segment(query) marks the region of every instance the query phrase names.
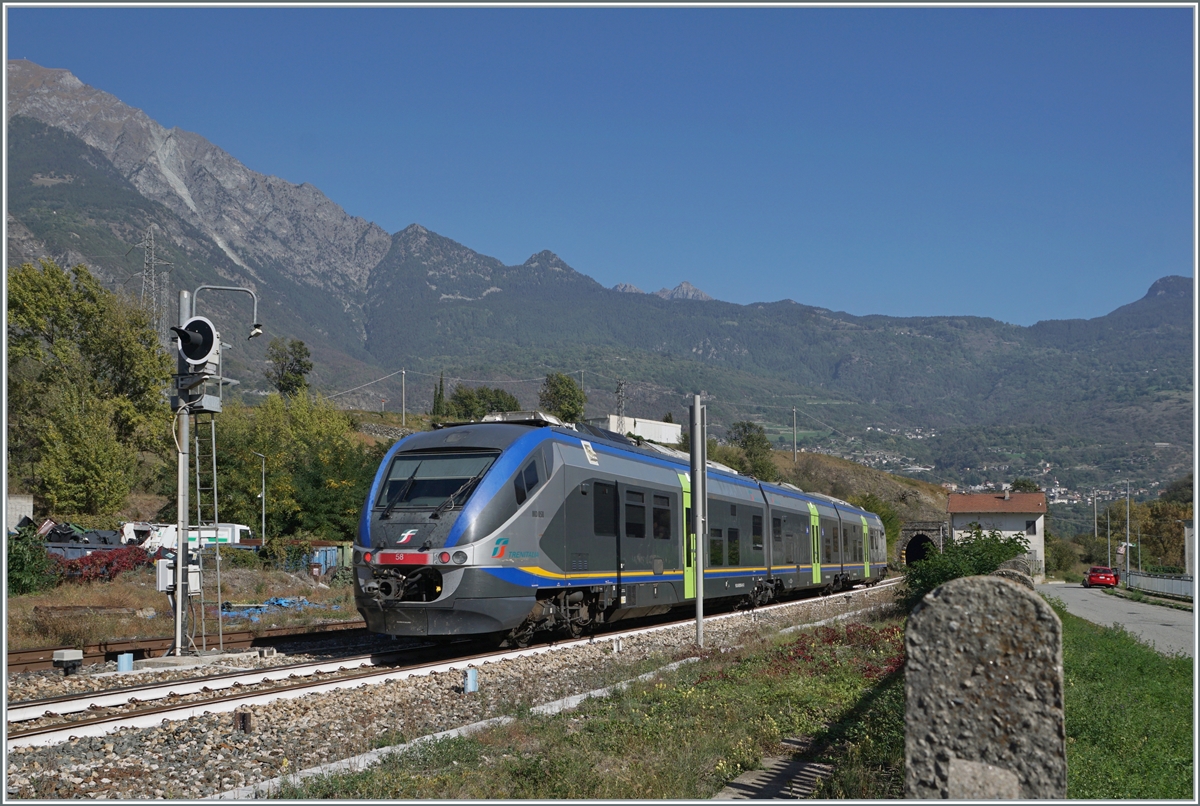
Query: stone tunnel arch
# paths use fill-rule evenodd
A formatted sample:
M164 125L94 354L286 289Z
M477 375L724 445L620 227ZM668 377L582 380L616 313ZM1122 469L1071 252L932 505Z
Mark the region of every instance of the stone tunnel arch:
M942 550L948 525L944 522L908 522L902 526L896 546L896 564L902 567L908 563L918 561Z
M937 552L938 550L936 543L923 533L918 533L909 540L904 551L904 559L906 564L919 561L926 559L929 555Z

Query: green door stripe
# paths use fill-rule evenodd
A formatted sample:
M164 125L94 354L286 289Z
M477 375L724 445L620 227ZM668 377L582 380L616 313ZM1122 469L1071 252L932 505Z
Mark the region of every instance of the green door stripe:
M821 583L820 540L820 535L819 514L816 505L808 501L810 516L810 522L812 561L812 583Z
M863 543L864 565L864 577L870 578L870 563L869 538L869 529L868 522L865 516L860 516L863 527Z
M684 503L682 521L683 547L684 591L685 599L695 599L697 586L695 560L696 541L694 536L691 532L691 519L687 518L688 510L692 508L692 499L690 479L687 475L680 473L678 475L681 485Z

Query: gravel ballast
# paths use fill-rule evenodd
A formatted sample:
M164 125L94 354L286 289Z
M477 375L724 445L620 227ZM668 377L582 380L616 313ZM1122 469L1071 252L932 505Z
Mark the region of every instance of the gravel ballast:
M468 725L610 685L696 653L694 624L687 624L622 638L618 652L614 641L600 638L585 645L483 665L478 670L478 693L463 693L464 672L456 671L273 702L253 708L253 733L238 732L231 714L211 714L145 729L127 729L102 737L76 739L49 747L15 748L8 753L7 794L9 798L201 798L274 779L293 772L356 756L377 748ZM705 647L728 647L742 642L748 633L810 623L892 601L894 591L886 586L705 620ZM39 685L37 697L68 693ZM138 683L157 678L138 675Z

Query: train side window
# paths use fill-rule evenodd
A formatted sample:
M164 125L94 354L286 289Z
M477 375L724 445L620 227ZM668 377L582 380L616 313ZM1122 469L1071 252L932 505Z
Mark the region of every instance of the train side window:
M536 467L536 462L531 461L526 467L523 472L518 474L514 480L514 490L518 506L524 503L528 496L538 484L539 480Z
M528 496L538 484L539 480L536 467L536 462L530 462L523 472L518 474L514 480L514 490L518 506L524 503Z
M720 566L724 565L724 543L723 531L720 529L711 529L710 536L709 566Z
M671 539L671 503L669 497L654 495L653 500L653 539Z
M763 550L763 517L755 514L752 518L752 550L759 551Z
M594 534L598 536L607 536L616 537L618 533L618 502L615 485L597 482L593 485L595 490L594 503Z
M737 513L737 509L736 505L732 504L730 506L730 513L731 517L736 517Z
M740 565L740 530L735 528L728 528L727 533L728 537L727 541L728 561L728 565L732 566L736 566Z
M782 543L782 520L779 518L772 518L773 542L778 543Z
M646 534L646 509L644 505L644 494L636 491L627 491L625 509L625 536L632 538L644 538Z

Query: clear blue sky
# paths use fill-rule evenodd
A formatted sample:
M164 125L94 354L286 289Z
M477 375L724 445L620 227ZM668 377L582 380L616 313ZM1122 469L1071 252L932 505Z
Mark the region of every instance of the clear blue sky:
M395 232L414 222L512 265L545 248L606 286L627 281L649 292L687 280L717 298L740 303L784 299L860 314L988 316L1022 325L1049 318L1095 317L1142 296L1159 276L1193 273L1194 147L1193 14L1190 8L771 8L767 9L7 8L7 56L67 70L168 126L198 132L255 171L314 185L349 212Z

